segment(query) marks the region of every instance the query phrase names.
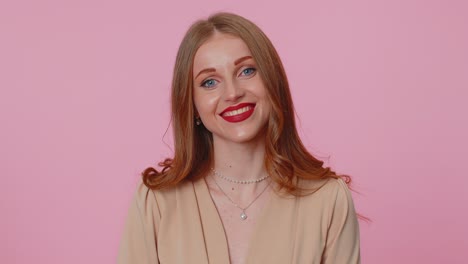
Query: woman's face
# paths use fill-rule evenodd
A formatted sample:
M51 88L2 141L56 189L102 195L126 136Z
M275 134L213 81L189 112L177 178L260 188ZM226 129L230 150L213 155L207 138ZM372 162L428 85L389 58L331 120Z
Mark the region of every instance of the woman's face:
M241 143L261 138L263 132L271 111L271 105L267 97L267 92L261 77L257 71L257 67L249 49L242 39L231 35L217 33L202 45L195 54L193 70L193 98L196 109L204 125L213 135L215 142L220 140Z

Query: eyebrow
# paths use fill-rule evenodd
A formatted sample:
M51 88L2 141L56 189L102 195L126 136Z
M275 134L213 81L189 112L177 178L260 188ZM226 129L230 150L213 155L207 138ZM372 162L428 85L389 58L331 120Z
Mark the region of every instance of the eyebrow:
M242 62L248 59L250 59L253 57L249 55L242 57L238 59L234 62L234 65L237 65Z
M234 62L234 65L237 65L242 62L248 59L250 59L253 57L249 55L242 57L238 59ZM196 75L195 80L200 74L205 73L212 72L216 72L216 69L214 68L207 68L202 70Z

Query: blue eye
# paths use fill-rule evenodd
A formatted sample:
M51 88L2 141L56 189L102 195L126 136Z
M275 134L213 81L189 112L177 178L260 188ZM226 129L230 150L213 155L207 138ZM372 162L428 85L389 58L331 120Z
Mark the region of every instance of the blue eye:
M249 75L253 74L254 73L256 69L254 68L247 68L242 71L243 74L248 76Z
M214 79L209 79L205 81L200 85L203 87L210 88L214 86L216 82Z

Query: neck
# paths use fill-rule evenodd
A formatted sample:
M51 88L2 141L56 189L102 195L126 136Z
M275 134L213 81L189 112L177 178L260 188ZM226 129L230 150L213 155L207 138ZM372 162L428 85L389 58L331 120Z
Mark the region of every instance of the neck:
M241 180L248 180L257 179L267 175L266 171L264 167L265 146L264 139L246 143L227 142L216 138L214 138L214 161L213 168L221 174L232 179Z

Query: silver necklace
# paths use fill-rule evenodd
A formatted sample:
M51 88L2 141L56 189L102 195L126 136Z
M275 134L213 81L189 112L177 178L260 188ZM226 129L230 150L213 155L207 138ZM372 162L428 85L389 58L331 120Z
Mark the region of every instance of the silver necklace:
M217 182L215 178L213 177L214 182L224 195L228 198L230 202L238 208L242 210L242 212L240 215L241 220L246 220L248 216L247 217L246 211L268 188L271 183L271 182L258 194L252 202L250 202L248 206L243 208L241 207L232 200L224 191Z
M213 168L211 168L211 169L215 175L223 179L233 183L240 184L248 184L257 183L262 181L268 178L270 176L268 175L264 176L260 178L252 180L236 180L225 176L218 172Z

